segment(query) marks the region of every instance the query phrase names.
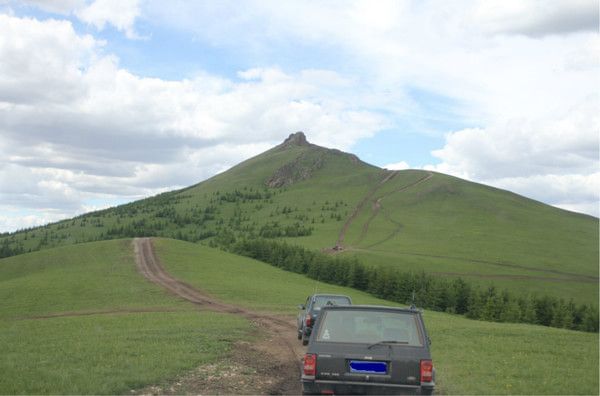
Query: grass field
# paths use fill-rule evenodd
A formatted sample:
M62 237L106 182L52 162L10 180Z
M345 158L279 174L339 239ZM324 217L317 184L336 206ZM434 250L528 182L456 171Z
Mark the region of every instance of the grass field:
M459 316L426 311L424 315L432 341L432 351L442 392L452 394L598 394L598 335L594 334L570 331L530 325L495 323L469 320ZM195 244L167 239L155 240L156 251L167 270L177 277L225 301L256 309L293 315L296 311L295 306L300 303L315 290L315 281L299 275L287 272L253 260L233 255ZM356 304L390 304L351 289L320 284L317 291L349 294Z
M192 305L170 296L135 272L131 240L117 240L57 248L0 260L0 343L2 350L0 357L0 394L106 394L125 393L148 384L167 381L184 371L226 355L232 341L248 337L251 326L246 320L233 315L199 311Z

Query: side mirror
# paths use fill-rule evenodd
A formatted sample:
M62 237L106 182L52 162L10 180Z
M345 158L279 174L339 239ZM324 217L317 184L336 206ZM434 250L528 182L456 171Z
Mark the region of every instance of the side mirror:
M429 345L431 345L431 340L429 336L428 335L427 340Z
M305 306L303 304L299 304L301 305L298 305L298 309L303 310L305 309Z

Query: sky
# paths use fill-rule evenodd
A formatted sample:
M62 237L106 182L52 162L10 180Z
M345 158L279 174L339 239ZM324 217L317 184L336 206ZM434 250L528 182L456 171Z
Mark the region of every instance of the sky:
M600 185L600 60L599 3L595 0L350 1L254 1L38 0L22 1L0 0L0 233L44 224L194 184L278 144L292 132L304 131L310 142L358 154L362 160L387 169L428 169L501 188L565 209L598 216Z

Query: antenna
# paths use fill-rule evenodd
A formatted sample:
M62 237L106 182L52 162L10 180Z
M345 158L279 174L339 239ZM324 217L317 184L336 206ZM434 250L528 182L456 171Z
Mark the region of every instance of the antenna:
M416 309L415 300L415 292L413 289L412 293L411 304L410 309L414 310Z

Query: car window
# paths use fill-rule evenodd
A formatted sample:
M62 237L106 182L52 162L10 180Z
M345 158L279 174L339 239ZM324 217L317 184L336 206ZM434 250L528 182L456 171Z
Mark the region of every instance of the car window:
M367 310L328 310L322 319L321 325L317 337L317 341L332 342L361 343L374 343L382 341L396 341L411 346L423 346L423 339L417 323L417 315L406 312L390 312Z
M329 305L349 305L351 304L350 300L346 297L340 296L316 296L312 308L315 310L320 310L322 306Z

